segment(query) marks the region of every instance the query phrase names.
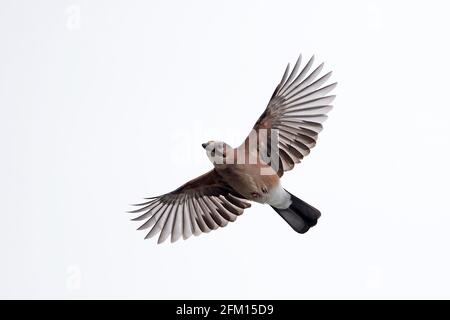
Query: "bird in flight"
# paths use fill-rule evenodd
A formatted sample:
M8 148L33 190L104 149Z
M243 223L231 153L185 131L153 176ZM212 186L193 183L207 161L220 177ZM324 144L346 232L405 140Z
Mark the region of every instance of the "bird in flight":
M285 171L291 170L307 156L316 142L335 96L328 94L336 87L337 83L326 85L331 75L331 71L320 77L324 63L313 69L314 56L310 58L302 68L302 56L300 55L291 72L288 64L281 80L274 92L265 110L256 122L247 138L239 147L233 148L222 141L209 141L202 144L207 156L214 166L212 170L188 182L171 192L156 197L146 198L146 202L137 204L138 209L129 212L139 214L133 221L145 221L137 230L147 230L146 239L159 234L158 243L162 243L170 237L172 242L211 231L235 221L250 205L249 200L270 205L296 232L305 233L316 224L321 212L295 196L282 187L280 180Z

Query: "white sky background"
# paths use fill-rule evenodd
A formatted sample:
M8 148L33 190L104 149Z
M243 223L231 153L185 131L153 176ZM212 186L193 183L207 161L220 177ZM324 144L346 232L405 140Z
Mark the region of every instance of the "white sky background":
M450 239L449 180L450 142L448 88L450 65L448 2L444 1L171 1L2 1L0 7L0 190L3 215L0 225L0 298L450 298ZM325 61L325 69L334 71L333 79L339 82L335 104L316 147L304 162L282 178L285 188L323 211L317 227L304 235L297 234L269 207L256 204L228 227L185 241L157 246L154 239L143 241L144 235L124 212L143 197L165 193L207 170L211 166L200 144L210 139L223 140L235 146L241 143L266 105L288 62L294 63L300 51L307 57L316 53L317 62Z

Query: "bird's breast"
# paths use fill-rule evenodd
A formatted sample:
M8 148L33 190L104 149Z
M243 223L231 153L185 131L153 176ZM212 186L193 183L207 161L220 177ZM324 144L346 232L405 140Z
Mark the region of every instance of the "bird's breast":
M270 199L270 191L279 185L279 176L273 171L271 172L259 165L247 165L249 164L239 165L234 164L230 165L227 165L218 171L219 173L230 186L236 191L247 199L250 200L262 203L267 203Z

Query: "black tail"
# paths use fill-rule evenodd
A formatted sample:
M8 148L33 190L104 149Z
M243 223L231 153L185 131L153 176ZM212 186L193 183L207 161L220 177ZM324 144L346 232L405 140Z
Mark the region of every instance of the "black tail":
M289 207L285 209L281 209L272 207L294 230L302 234L306 232L313 226L317 224L317 221L321 215L320 211L288 192L291 196L292 203Z

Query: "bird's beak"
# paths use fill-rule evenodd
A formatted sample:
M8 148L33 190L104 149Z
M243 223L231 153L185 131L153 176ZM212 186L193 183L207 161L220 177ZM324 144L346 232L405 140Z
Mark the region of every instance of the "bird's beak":
M206 143L202 143L202 147L205 149L206 148L208 144Z

